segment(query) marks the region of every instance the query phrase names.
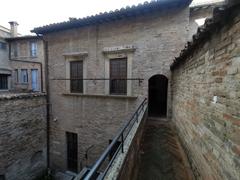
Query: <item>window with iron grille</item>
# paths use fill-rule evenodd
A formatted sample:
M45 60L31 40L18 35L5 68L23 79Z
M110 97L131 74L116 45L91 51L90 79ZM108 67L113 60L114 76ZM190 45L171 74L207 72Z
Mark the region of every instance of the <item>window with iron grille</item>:
M1 90L5 90L8 89L8 75L4 74L0 74L0 88Z
M34 40L33 42L30 42L30 56L32 57L36 57L37 55L37 44Z
M28 73L27 69L21 69L21 83L28 83Z
M71 83L70 81L71 91L73 93L83 93L83 61L73 61L71 62L70 63L70 75Z
M127 93L127 58L120 58L116 59L111 59L110 62L110 94L121 95L126 95Z

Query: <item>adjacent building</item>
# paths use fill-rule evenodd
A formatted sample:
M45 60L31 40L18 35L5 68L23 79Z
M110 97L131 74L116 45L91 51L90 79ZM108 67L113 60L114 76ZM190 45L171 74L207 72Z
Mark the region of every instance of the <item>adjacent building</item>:
M44 68L45 70L44 59L44 52L43 41L41 37L37 36L20 36L17 31L18 22L10 22L11 29L7 29L1 26L0 52L0 62L1 84L0 89L5 91L22 92L40 92L45 91L44 81L45 77L45 73Z
M23 36L21 37L12 37L6 39L9 45L9 62L12 69L12 82L11 86L13 91L26 91L24 92L32 91L34 92L45 91L44 82L45 77L44 74L44 54L43 41L41 37L35 36Z
M9 63L8 56L9 48L8 50L8 45L5 39L6 38L10 37L11 34L9 29L6 28L2 26L0 26L0 92L8 90L10 87L10 86L11 68Z
M17 32L17 28L18 24L15 22L10 22L11 28L9 29L0 26L0 129L0 180L11 180L22 179L26 180L38 178L46 173L47 166L46 149L47 151L46 125L46 97L44 93L39 93L44 91L44 63L43 42L41 37L33 36L20 36Z

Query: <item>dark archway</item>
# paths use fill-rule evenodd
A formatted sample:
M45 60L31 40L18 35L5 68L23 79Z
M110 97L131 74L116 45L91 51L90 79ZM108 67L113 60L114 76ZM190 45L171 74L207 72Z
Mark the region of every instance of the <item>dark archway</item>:
M153 75L149 80L149 90L148 94L149 98L149 116L153 116L166 117L167 113L167 103L168 85L168 78L163 75Z

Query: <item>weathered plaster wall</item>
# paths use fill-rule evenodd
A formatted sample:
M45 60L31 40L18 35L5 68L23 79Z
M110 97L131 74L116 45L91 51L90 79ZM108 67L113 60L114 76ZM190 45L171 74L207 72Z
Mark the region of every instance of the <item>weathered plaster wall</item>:
M150 15L139 16L135 18L126 19L94 26L83 27L79 29L75 29L47 34L44 38L48 41L49 51L49 68L50 90L50 101L52 105L52 118L50 123L51 129L51 146L50 150L51 154L50 159L52 168L64 171L67 169L66 160L66 139L65 135L66 131L78 133L78 139L79 165L82 161L86 149L91 145L99 146L101 147L107 144L109 139L113 138L123 122L127 120L129 116L143 98L148 96L148 79L152 76L158 74L163 74L170 79L170 73L169 66L172 60L184 46L188 35L189 21L189 8L171 10L171 9L153 13ZM86 52L89 54L83 59L85 66L85 78L107 78L105 75L106 68L105 63L108 57L104 55L103 50L106 47L120 47L118 46L133 45L137 49L132 54L132 59L131 72L132 78L142 78L145 80L139 85L138 81L132 81L132 98L126 97L115 97L106 95L106 83L103 81L85 81L85 95L63 95L66 91L67 82L63 80L54 80L52 79L66 78L66 69L67 65L65 57L63 54L77 52ZM168 114L170 117L171 111L171 102L169 101L168 105L169 107ZM129 55L126 53L117 53L114 55L124 56ZM101 151L93 149L97 157ZM100 94L105 96L95 96ZM169 100L171 99L169 92Z
M31 180L41 175L46 171L46 104L45 95L41 94L10 94L6 95L1 94L0 97L0 175L4 175L6 180Z
M31 69L37 69L38 71L38 82L37 80L38 86L38 90L41 91L41 89L45 92L46 92L45 81L45 62L44 45L43 41L40 39L36 39L32 38L34 39L16 40L9 42L10 45L13 46L13 44L16 44L18 52L17 58L13 56L14 52L13 53L13 48L11 48L11 56L9 62L10 65L13 71L12 74L12 83L11 81L13 91L31 91L32 89L32 78ZM36 57L32 57L30 54L30 42L32 42L33 41L37 43L37 53ZM22 83L21 80L21 69L27 69L28 71L28 83ZM18 69L18 80L17 82L15 77L16 75L14 70L15 70Z
M239 9L232 13L238 13L238 16L231 21L229 19L224 28L216 30L211 38L205 43L199 46L192 56L188 58L173 70L172 81L172 89L173 99L172 103L173 109L173 120L178 127L179 133L187 152L197 179L240 179L240 20Z

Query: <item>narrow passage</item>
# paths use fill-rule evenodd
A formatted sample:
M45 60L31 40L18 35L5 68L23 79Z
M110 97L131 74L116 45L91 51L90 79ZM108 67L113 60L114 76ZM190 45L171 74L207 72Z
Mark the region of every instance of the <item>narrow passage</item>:
M169 121L166 121L166 119L149 118L146 122L145 128L141 144L141 162L138 168L138 173L135 180L192 180L192 175L189 164L182 148L178 140L176 133L171 126Z

